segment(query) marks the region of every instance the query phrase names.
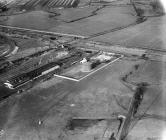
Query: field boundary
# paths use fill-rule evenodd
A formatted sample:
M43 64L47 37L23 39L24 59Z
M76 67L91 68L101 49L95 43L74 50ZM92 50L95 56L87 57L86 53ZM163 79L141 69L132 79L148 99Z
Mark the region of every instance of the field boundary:
M122 54L121 56L115 59L107 64L106 64L101 67L97 69L82 77L78 79L70 77L67 76L54 74L55 77L59 77L60 78L69 80L77 82L79 82L83 80L97 72L106 67L115 62L124 57Z

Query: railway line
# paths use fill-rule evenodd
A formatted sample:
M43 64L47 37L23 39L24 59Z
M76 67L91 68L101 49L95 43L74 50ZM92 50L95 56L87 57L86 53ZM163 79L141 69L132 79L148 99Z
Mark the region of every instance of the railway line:
M38 34L51 35L59 37L66 37L64 36L69 37L76 39L83 39L87 37L79 35L68 34L53 32L49 31L45 31L32 29L23 28L17 27L12 26L0 25L1 31L3 29L7 30L11 30L15 31L13 30L24 32L29 32Z
M159 49L147 47L139 47L140 49L144 49L148 51L153 52L159 54L166 54L166 50L163 49Z

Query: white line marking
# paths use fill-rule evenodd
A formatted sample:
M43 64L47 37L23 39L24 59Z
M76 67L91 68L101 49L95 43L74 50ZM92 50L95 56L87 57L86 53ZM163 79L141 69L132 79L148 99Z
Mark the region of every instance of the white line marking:
M112 63L113 63L118 60L124 57L125 56L122 56L114 60L103 66L98 69L97 69L94 71L93 71L87 75L79 79L79 81L80 81L84 79L98 71L106 67Z
M95 70L83 77L79 79L71 78L66 76L58 75L54 74L54 76L66 79L73 81L79 82L84 79L98 71L104 68L118 60L124 57L125 56L122 56L114 60L103 66L98 69Z
M54 76L65 79L77 82L79 82L84 79L98 71L106 67L111 64L124 57L123 54L122 56L116 59L101 67L100 68L95 70L83 77L79 79L77 79L65 76L54 74ZM17 86L16 88L15 86L15 89L28 83L44 75L40 75L34 78L29 80L22 84Z
M77 80L77 79L64 76L54 74L54 76L59 77L65 79L71 80L74 81L79 82L81 80Z

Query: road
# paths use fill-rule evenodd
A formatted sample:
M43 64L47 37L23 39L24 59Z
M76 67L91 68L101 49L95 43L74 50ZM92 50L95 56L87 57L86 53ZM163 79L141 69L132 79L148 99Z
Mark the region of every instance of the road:
M122 126L121 125L122 128L120 132L118 140L125 140L125 139L128 134L130 126L132 122L133 117L133 113L135 109L134 107L135 101L134 95L132 99L131 99L129 107L128 112L125 119L124 118L124 122Z
M1 42L0 49L3 50L4 48L4 51L1 51L0 54L0 59L2 59L9 55L14 51L16 47L14 41L11 40L5 36L2 36L1 34L1 40L5 41L2 43Z

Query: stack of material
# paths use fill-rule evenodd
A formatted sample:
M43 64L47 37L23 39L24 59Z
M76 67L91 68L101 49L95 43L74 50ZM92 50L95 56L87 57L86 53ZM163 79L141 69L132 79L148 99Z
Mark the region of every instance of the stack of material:
M91 63L90 62L86 62L82 64L81 67L81 71L84 72L90 72L91 70Z
M76 7L78 5L79 1L80 0L42 0L40 3L41 6L43 7L47 6L45 7Z
M61 7L68 8L75 7L79 4L80 0L11 0L8 2L6 2L7 7L15 7L19 5L20 7L20 4L22 9L28 9L26 10L34 8L38 6L46 8L52 8Z

